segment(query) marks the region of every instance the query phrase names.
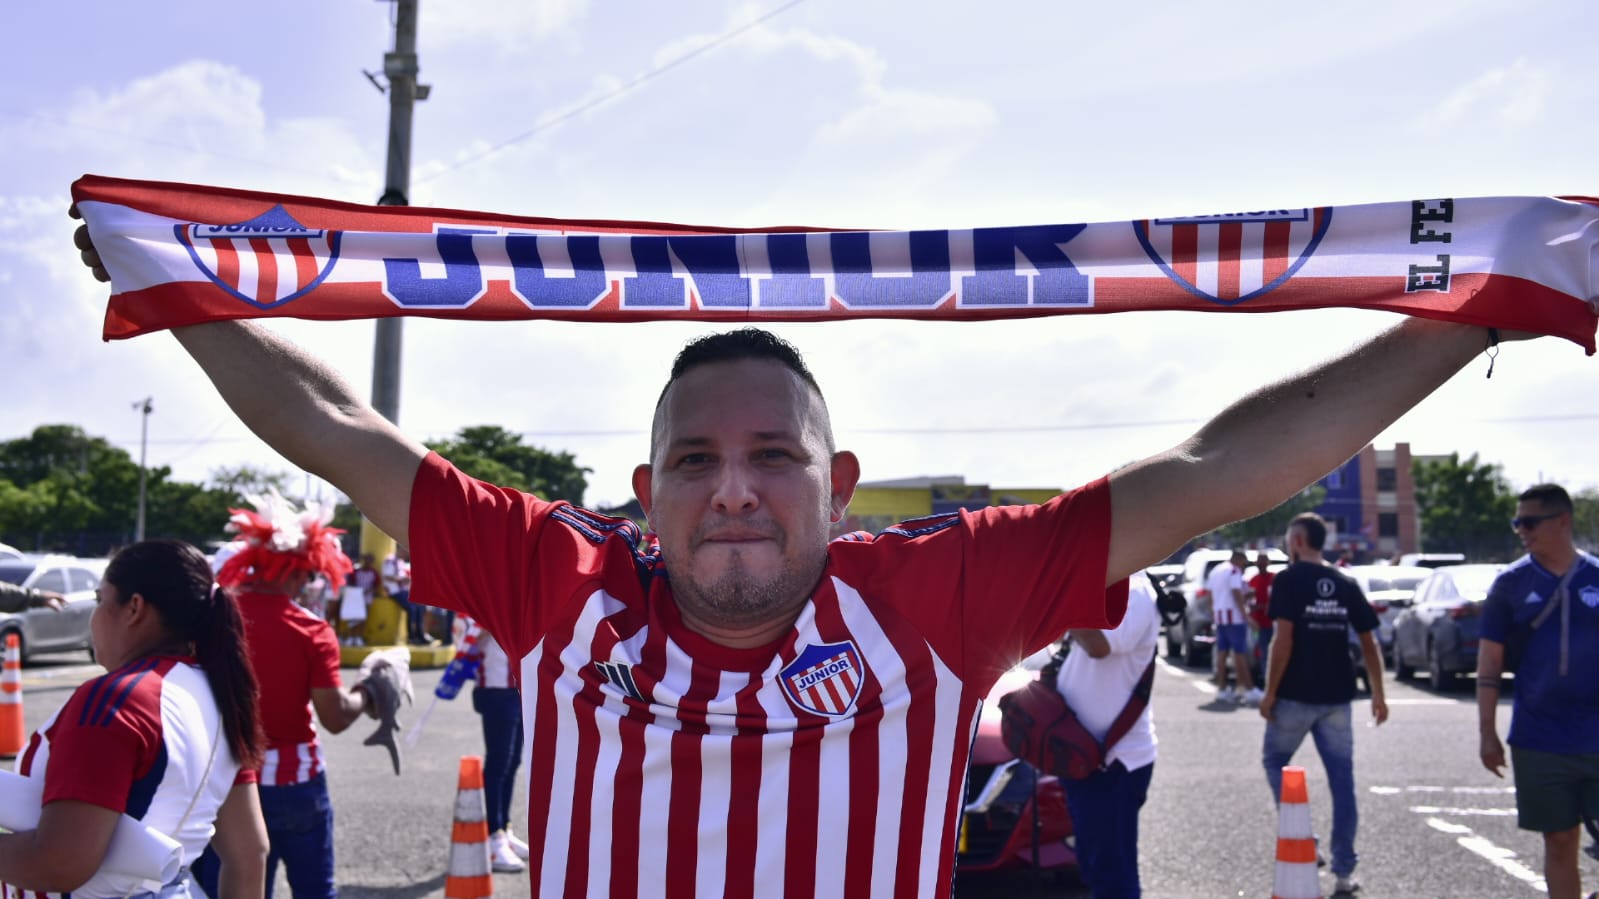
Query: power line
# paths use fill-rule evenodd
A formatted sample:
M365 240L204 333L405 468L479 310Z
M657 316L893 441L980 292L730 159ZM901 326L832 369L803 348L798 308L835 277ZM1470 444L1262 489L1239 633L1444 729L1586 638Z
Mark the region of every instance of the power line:
M431 174L415 178L415 183L426 183L487 158L625 94L658 76L704 54L800 4L805 0L791 0L657 67L647 70L621 86L538 123L525 131Z

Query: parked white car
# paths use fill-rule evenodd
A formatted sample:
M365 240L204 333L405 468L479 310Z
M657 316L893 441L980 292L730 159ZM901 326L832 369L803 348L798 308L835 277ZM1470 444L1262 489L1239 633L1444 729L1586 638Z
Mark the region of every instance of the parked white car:
M64 609L37 608L11 614L0 614L0 646L8 633L16 633L20 638L23 661L39 653L85 650L93 656L90 620L96 601L96 591L108 563L108 559L85 559L59 555L25 555L20 558L0 560L0 579L25 587L56 592L67 598Z

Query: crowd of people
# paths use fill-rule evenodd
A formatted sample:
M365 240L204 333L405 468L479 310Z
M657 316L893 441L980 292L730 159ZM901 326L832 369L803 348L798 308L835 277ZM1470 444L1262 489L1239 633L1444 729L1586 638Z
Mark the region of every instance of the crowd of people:
M237 415L289 461L330 481L414 554L409 591L482 624L519 672L531 794L525 860L534 894L844 894L849 884L872 895L949 896L969 732L981 698L1014 661L1071 632L1097 663L1129 668L1148 650L1147 592L1128 578L1200 533L1270 508L1340 463L1501 336L1466 325L1410 318L1362 346L1240 400L1179 444L1039 505L987 507L830 540L862 473L856 456L835 446L826 400L797 349L753 327L697 339L679 353L656 404L647 459L632 478L651 530L471 478L376 414L332 369L275 333L243 320L175 328L174 334ZM110 672L74 693L68 711L35 736L25 771L45 780L40 828L0 837L0 878L24 889L82 896L191 895L187 870L212 843L217 895L260 895L281 859L297 896L332 895L331 815L312 714L332 733L374 708L368 685L341 686L334 629L294 603L313 571L336 587L354 568L325 552L326 529L304 528L289 546L236 557L217 577L187 548L124 550L107 570L95 637ZM1327 577L1310 526L1296 523L1288 538L1300 558L1271 585L1272 651L1261 699L1267 768L1311 733L1320 748L1348 729L1348 697L1323 689L1317 667L1334 620L1363 629L1358 598L1322 594ZM1088 883L1097 895L1138 895L1135 824L1153 770L1152 735L1121 740L1103 782L1073 785ZM113 824L122 812L183 837L185 874L153 891L94 881ZM1575 759L1541 795L1551 808L1523 813L1523 825L1549 829L1550 859L1565 859L1564 817L1599 789L1585 727L1576 739L1542 743L1512 724L1511 747ZM1560 625L1533 629L1522 670L1559 635L1550 693L1565 699L1597 654L1561 649L1592 634L1589 581L1564 578ZM1352 816L1335 812L1333 871L1347 887L1354 868ZM1568 515L1529 500L1516 525L1525 534ZM1542 591L1555 563L1531 549L1530 584ZM76 239L95 276L110 279L85 228ZM168 767L152 798L145 789L155 757ZM1511 594L1507 629L1530 598ZM1499 762L1484 727L1484 765ZM1576 895L1551 876L1552 895Z

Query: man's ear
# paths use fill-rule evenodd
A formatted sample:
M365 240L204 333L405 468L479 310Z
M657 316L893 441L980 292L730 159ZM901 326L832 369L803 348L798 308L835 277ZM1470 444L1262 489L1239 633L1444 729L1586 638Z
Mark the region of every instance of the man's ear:
M861 471L859 460L851 451L839 451L833 454L830 464L831 484L830 506L832 515L831 520L835 523L842 521L859 480Z
M653 482L653 470L649 464L639 464L634 468L631 479L632 487L636 497L646 517L650 515L652 507L651 489Z

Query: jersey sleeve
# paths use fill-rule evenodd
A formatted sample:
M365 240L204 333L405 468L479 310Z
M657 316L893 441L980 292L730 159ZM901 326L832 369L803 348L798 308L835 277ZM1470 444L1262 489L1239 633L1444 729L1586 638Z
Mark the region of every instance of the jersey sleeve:
M148 774L161 749L160 679L135 668L121 670L81 685L60 712L49 735L50 745L43 794L43 804L66 800L80 801L124 814L136 783Z
M1349 619L1350 625L1356 633L1365 633L1373 631L1378 628L1380 622L1376 613L1363 593L1353 581L1346 581L1350 595L1349 612Z
M1273 579L1270 589L1270 596L1268 614L1271 619L1295 621L1298 616L1299 608L1292 595L1292 585L1295 575L1290 573L1290 569L1280 573Z
M852 566L850 582L864 585L863 594L885 598L916 623L934 649L974 683L990 682L1025 656L1049 645L1074 627L1109 630L1121 622L1127 603L1126 580L1106 589L1110 518L1109 481L1103 478L1040 505L995 506L906 522L880 533L862 555L865 564ZM840 557L855 556L847 542L840 546Z
M317 622L318 626L311 628L308 635L309 642L308 683L311 688L337 688L342 686L340 667L342 657L337 637L331 626L323 622Z
M497 637L503 646L519 658L540 640L554 605L586 580L598 581L613 538L637 535L632 523L598 516L563 502L548 502L531 495L471 478L434 452L419 467L413 488L411 512L412 601L448 608L469 615ZM631 562L624 573L632 577Z

